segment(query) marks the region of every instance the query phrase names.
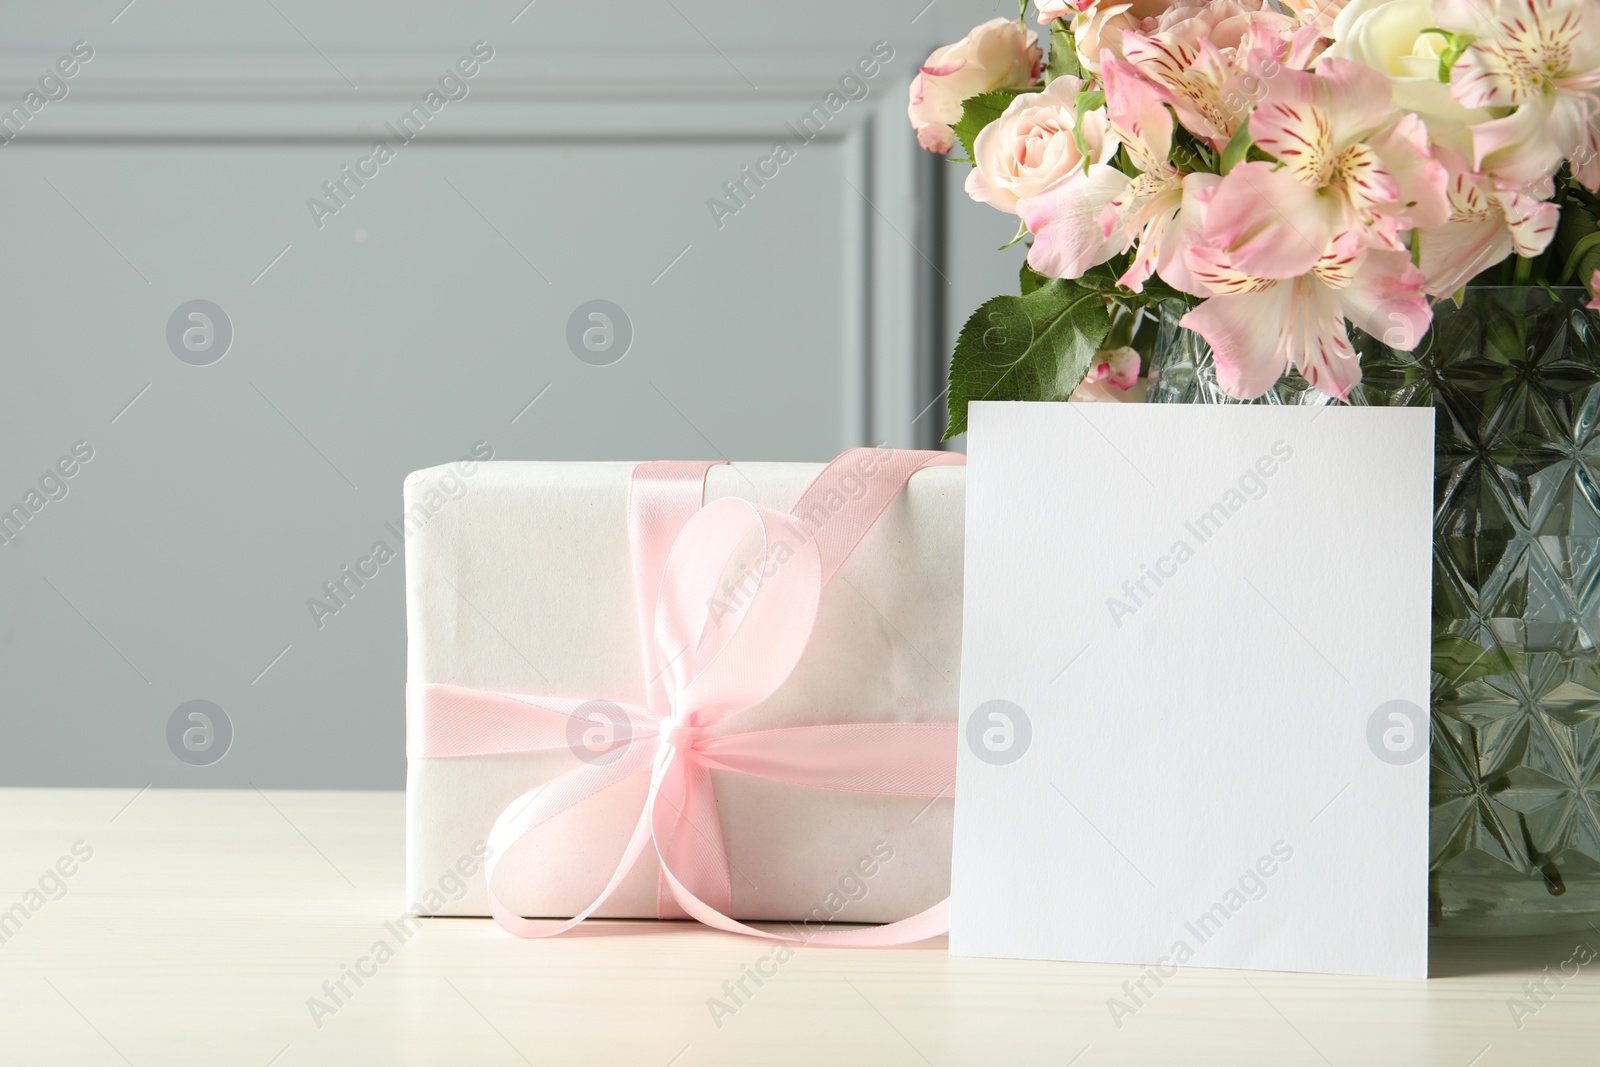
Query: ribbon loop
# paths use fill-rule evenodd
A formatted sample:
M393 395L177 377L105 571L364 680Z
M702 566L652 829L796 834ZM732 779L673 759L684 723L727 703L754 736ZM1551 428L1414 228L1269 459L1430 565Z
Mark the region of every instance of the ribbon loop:
M657 602L656 653L671 674L670 703L675 713L701 728L715 725L730 714L760 704L781 686L803 654L813 628L821 594L821 560L813 541L792 549L785 537L783 514L736 498L725 498L706 505L683 527L666 560Z

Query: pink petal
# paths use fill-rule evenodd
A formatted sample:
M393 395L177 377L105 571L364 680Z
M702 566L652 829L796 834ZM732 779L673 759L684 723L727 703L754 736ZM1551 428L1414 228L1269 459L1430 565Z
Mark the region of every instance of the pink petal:
M1083 380L1083 384L1093 384L1104 382L1119 390L1128 391L1139 381L1140 359L1138 352L1129 346L1110 350L1103 350L1096 353L1096 360Z
M1467 48L1456 61L1450 72L1451 96L1466 108L1508 107L1516 106L1529 100L1527 92L1520 87L1521 80L1503 52L1485 43Z
M1102 211L1126 188L1129 178L1110 165L1095 164L1082 173L1044 193L1017 201L1017 212L1035 238L1027 260L1030 267L1042 274L1058 278L1075 278L1127 247L1129 239L1119 226L1109 236L1102 229L1099 221Z
M1264 101L1249 117L1250 135L1258 146L1281 162L1299 181L1320 185L1322 165L1335 153L1332 118L1325 107L1317 77L1303 72L1286 70L1267 82Z
M1401 252L1371 251L1366 254L1349 286L1336 291L1340 310L1352 323L1392 348L1410 352L1422 338L1431 324L1431 310L1423 291L1425 273L1412 264L1408 254ZM1355 380L1360 380L1358 367Z
M1336 291L1324 286L1314 278L1304 278L1293 283L1293 295L1290 299L1290 313L1285 327L1283 344L1286 355L1310 384L1324 393L1342 400L1361 377L1359 361L1350 343Z
M1106 96L1106 111L1114 130L1142 170L1167 168L1173 130L1172 114L1165 105L1170 99L1170 94L1143 79L1132 65L1108 54L1102 62L1102 78Z
M1586 307L1595 310L1600 310L1600 268L1593 272L1589 284L1592 295L1591 299L1586 303Z
M1551 136L1565 157L1575 162L1574 170L1581 181L1593 192L1596 188L1594 177L1594 162L1600 155L1600 130L1596 127L1600 118L1600 105L1589 92L1560 94L1552 102L1547 126Z
M1408 113L1368 142L1396 183L1398 203L1384 210L1402 217L1407 228L1444 225L1450 214L1448 191L1449 176L1445 165L1433 156L1426 127L1417 115Z
M1251 275L1269 278L1292 278L1308 272L1324 254L1336 233L1348 227L1343 216L1345 208L1340 198L1320 196L1319 190L1295 179L1288 169L1275 170L1273 164L1264 161L1238 164L1218 185L1206 213L1206 242L1230 250L1234 266Z
M1501 118L1471 126L1476 168L1506 182L1519 185L1547 178L1560 164L1564 154L1549 129L1547 108L1537 105L1526 105Z
M1343 144L1360 139L1389 120L1392 103L1392 88L1387 76L1371 67L1355 61L1325 56L1317 62L1315 69L1325 95L1324 104L1336 136Z
M1442 28L1457 32L1479 34L1492 18L1492 10L1481 0L1432 0L1431 8L1434 24Z
M1189 312L1180 321L1180 325L1198 332L1211 346L1216 364L1218 383L1227 395L1242 399L1255 399L1270 390L1286 369L1287 363L1280 339L1287 323L1289 309L1286 298L1293 287L1291 283L1279 282L1263 290L1211 297Z
M1454 222L1420 231L1421 268L1426 278L1425 288L1428 293L1442 297L1452 294L1484 270L1503 260L1512 250L1513 245L1510 232L1501 217L1491 216L1487 218Z
M1527 258L1542 254L1552 238L1560 221L1560 210L1557 204L1537 200L1521 193L1501 193L1496 197L1504 207L1506 224L1518 255Z
M1198 296L1206 296L1206 290L1190 271L1186 256L1188 250L1200 244L1203 238L1206 203L1221 179L1214 174L1196 173L1184 176L1180 207L1160 234L1156 271L1167 284L1183 292Z
M946 154L953 148L955 139L952 127L943 124L933 123L922 126L916 133L918 144L926 150L940 154Z
M1385 209L1396 203L1400 195L1400 184L1387 169L1378 153L1368 144L1356 144L1349 147L1340 157L1345 173L1345 189L1357 211L1368 212Z

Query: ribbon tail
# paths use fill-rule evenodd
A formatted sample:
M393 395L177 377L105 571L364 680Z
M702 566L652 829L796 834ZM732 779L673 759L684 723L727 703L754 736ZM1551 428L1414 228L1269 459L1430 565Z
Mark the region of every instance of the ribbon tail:
M678 875L676 869L679 852L670 845L683 839L673 837L671 806L657 806L654 801L661 793L654 788L650 809L651 823L661 857L662 872L675 897L688 916L716 929L774 940L845 947L884 947L911 943L948 932L948 899L906 919L879 926L847 930L812 930L810 921L806 921L804 933L794 935L765 931L739 922L727 914L727 908L716 907L702 899ZM657 769L656 785L666 784L666 778ZM668 849L662 850L662 842L668 843Z
M696 895L722 911L731 911L731 872L709 769L681 756L676 758L650 800L656 811L654 837L662 871L672 868L682 872L683 880L693 887ZM661 889L670 905L664 912L678 918L687 917L678 904L670 882L663 876L660 880Z
M500 859L533 830L592 795L627 778L649 770L655 758L655 744L637 740L616 762L604 765L592 764L576 769L516 799L497 819L488 838L489 854L485 864L485 876L491 916L505 929L522 938L550 937L572 929L595 912L613 894L649 844L652 828L651 807L647 802L615 871L594 901L575 917L559 920L529 920L505 906L494 890L494 871Z

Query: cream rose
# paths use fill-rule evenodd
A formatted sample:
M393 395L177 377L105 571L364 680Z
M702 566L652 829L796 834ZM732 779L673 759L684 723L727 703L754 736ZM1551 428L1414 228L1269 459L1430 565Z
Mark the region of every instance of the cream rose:
M1079 8L1075 0L1035 0L1035 6L1039 23L1043 25L1048 25L1059 18L1071 16L1077 12Z
M1145 20L1158 18L1170 8L1169 0L1135 0L1123 3L1099 1L1082 8L1073 28L1075 44L1080 64L1084 71L1098 75L1101 69L1100 58L1103 50L1109 50L1119 59L1124 58L1122 36L1126 32L1140 30Z
M1015 215L1017 200L1044 192L1056 183L1082 171L1085 158L1075 144L1074 129L1077 124L1077 95L1087 84L1075 77L1064 76L1056 78L1043 92L1019 95L1002 114L981 131L973 143L975 168L967 175L965 190L971 198ZM1109 131L1109 124L1103 108L1086 113L1082 127L1089 163L1105 163L1117 152L1118 142Z
M1451 99L1449 85L1438 80L1440 56L1446 41L1438 34L1422 32L1436 23L1429 0L1352 0L1335 18L1331 32L1333 43L1325 54L1362 63L1384 74L1392 84L1394 107L1419 114L1434 137L1456 140L1470 124L1486 121L1491 117L1485 110L1466 108Z
M1345 6L1347 0L1292 0L1288 5L1304 24L1316 26L1323 36L1327 36L1336 19Z
M908 116L922 148L946 154L954 144L953 124L961 118L963 101L991 90L1028 87L1036 81L1042 69L1042 52L1035 32L1021 28L1016 20L998 17L977 27L958 42L933 51L910 86Z

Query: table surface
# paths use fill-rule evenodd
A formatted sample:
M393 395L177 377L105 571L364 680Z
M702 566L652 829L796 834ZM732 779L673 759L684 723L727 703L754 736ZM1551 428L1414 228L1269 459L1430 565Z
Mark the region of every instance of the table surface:
M707 1064L1074 1065L1173 1063L1303 1065L1442 1064L1453 1067L1600 1062L1600 962L1562 966L1600 946L1600 932L1534 939L1433 940L1433 977L1426 982L1193 969L1180 971L1119 1020L1108 1007L1141 968L951 958L941 940L891 951L800 948L780 963L773 945L684 923L594 922L562 938L523 941L485 920L429 919L402 942L391 925L403 915L403 808L401 793L9 789L0 800L0 1064L291 1066L307 1064L586 1064L694 1067ZM724 986L756 968L774 974L735 1001ZM364 958L368 974L333 998L323 989Z

